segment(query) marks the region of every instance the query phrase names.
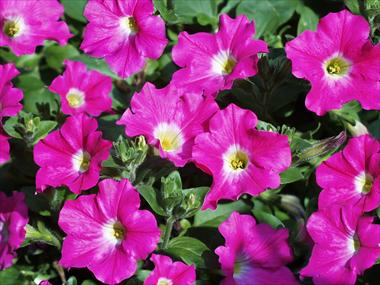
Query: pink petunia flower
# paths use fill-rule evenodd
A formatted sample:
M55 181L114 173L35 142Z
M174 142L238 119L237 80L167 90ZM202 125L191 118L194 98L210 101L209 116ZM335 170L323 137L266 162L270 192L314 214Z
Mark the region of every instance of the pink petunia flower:
M66 201L60 213L58 224L67 235L63 243L61 265L65 267L87 268L92 271L97 279L106 284L116 284L133 275L137 268L137 261L146 258L156 247L160 237L160 232L153 214L146 210L139 210L140 202L139 194L127 179L117 182L111 179L107 179L99 182L99 192L95 195L82 195L77 200Z
M0 0L0 46L8 46L17 56L34 53L37 46L43 45L44 40L53 40L57 42L61 45L65 45L72 36L66 23L59 20L63 16L64 10L63 5L56 0L47 0L42 3L38 0L29 0L25 1L13 0Z
M0 121L3 117L12 116L16 116L23 106L20 102L23 98L23 92L19 89L13 87L11 80L19 74L19 72L16 68L14 64L6 64L4 65L0 65Z
M209 97L204 97L199 94L179 90L170 85L162 89L156 89L154 85L150 83L146 83L140 93L136 93L131 100L131 108L126 111L117 123L126 126L126 134L129 136L143 135L147 137L149 144L159 148L161 157L170 159L177 166L182 167L190 160L195 137L205 131L208 120L214 114L218 107L213 98Z
M292 62L293 73L296 77L308 79L311 83L312 87L306 98L306 107L318 115L323 115L328 111L341 108L343 104L353 100L359 101L365 110L380 109L380 44L373 47L369 39L370 26L363 17L354 15L344 10L338 13L331 13L321 19L316 32L306 31L293 40L287 43L285 48L287 56Z
M44 139L38 142L34 148L34 160L37 165L41 167L38 171L36 177L36 185L37 191L43 191L49 186L56 187L64 185L68 187L74 193L79 194L82 190L86 190L91 188L97 184L101 167L101 163L108 158L112 144L111 142L103 139L101 131L96 131L98 125L96 120L83 114L67 118L61 129L51 133Z
M10 146L8 140L9 140L9 136L6 135L3 130L1 126L0 127L0 166L10 160Z
M0 271L12 265L12 261L16 254L15 250L20 247L25 238L25 227L28 222L28 210L24 200L25 200L24 194L20 192L13 192L12 197L7 197L4 193L0 191Z
M112 107L112 100L110 96L110 93L112 89L112 79L96 71L88 71L84 63L65 60L66 68L64 73L56 78L53 81L49 88L53 92L58 93L61 98L62 112L66 114L72 115L80 113L86 113L93 116L99 116L102 112L110 110Z
M192 285L195 283L196 277L195 269L194 265L189 266L181 262L172 262L171 258L166 256L153 254L151 257L151 259L155 265L155 269L151 273L144 282L144 285Z
M337 204L340 205L355 204L363 209L363 211L370 211L380 206L380 142L368 135L364 135L350 139L346 147L341 151L332 156L318 167L316 172L317 182L323 189L319 197L319 208L326 208Z
M257 123L256 115L250 111L242 109L231 103L226 109L218 111L210 120L209 125L209 132L203 133L196 137L192 155L196 165L206 172L212 174L214 180L210 191L206 196L203 208L210 208L214 209L220 199L227 199L234 200L244 193L253 195L257 195L269 188L277 188L280 184L280 178L279 173L283 171L289 167L291 163L291 152L287 136L271 132L254 130Z
M217 34L211 34L202 32L190 35L186 32L181 32L178 38L178 42L173 48L172 54L174 62L183 68L173 74L173 80L174 84L192 91L203 91L207 94L214 94L220 90L231 89L234 79L246 78L252 76L257 73L257 63L258 59L257 54L260 52L268 52L267 44L263 41L253 39L255 31L254 22L250 22L245 15L241 15L232 20L226 13L220 16L220 26Z
M362 212L360 207L347 206L342 208L335 206L319 210L312 214L307 223L307 229L311 237L315 243L309 263L301 272L301 276L311 276L316 285L341 285L339 284L351 285L355 284L356 277L372 266L380 256L380 225L373 224L374 217L361 216Z
M124 78L139 71L143 68L147 58L158 59L161 55L167 43L164 21L158 16L152 15L154 9L152 0L89 0L85 10L84 15L89 21L84 33L84 39L81 45L81 49L92 56L104 58L111 67L120 77Z
M256 224L254 217L247 215L241 215L237 212L233 212L228 219L219 226L219 231L225 239L225 246L219 246L215 251L219 258L222 268L222 270L226 277L220 284L223 285L265 285L282 284L293 285L298 283L290 270L285 265L291 262L293 258L292 251L288 244L288 229L274 229L266 224Z

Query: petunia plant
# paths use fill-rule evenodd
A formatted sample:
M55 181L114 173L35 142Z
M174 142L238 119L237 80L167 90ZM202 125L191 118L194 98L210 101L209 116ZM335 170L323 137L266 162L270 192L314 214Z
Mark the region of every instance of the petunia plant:
M380 278L380 4L377 0L0 0L0 285L286 285L378 285Z

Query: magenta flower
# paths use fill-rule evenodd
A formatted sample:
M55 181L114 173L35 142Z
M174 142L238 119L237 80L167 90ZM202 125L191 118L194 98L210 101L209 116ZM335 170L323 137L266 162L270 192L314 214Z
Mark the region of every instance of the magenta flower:
M22 104L20 102L23 98L23 92L19 89L13 87L11 80L19 74L19 72L13 64L6 64L4 65L0 65L0 121L3 117L12 116L16 116L22 108ZM0 5L1 6L2 1Z
M341 151L332 156L318 167L316 172L317 182L323 189L319 197L319 208L326 208L335 205L341 205L354 204L360 206L365 211L370 211L380 206L380 142L368 135L364 135L350 139L346 147Z
M8 143L9 138L4 132L1 126L0 127L0 166L10 160L10 148L9 141Z
M92 56L104 58L111 67L119 76L124 78L139 71L143 68L147 58L158 59L161 55L167 43L164 21L158 16L152 16L154 8L151 0L89 0L84 13L85 16L89 21L84 33L84 39L81 45L81 49Z
M49 88L53 92L58 93L61 98L62 112L66 114L72 115L80 113L86 113L94 116L98 116L105 111L109 111L112 107L112 100L110 96L112 88L112 79L96 71L88 71L84 63L65 60L66 68L64 74L55 78Z
M109 179L99 182L99 192L95 195L82 195L77 200L66 201L60 213L58 224L67 235L63 243L61 265L65 267L74 267L81 268L86 267L93 272L97 279L106 284L116 284L133 275L137 268L137 261L146 258L156 247L160 237L160 232L153 214L146 210L139 210L140 202L139 194L126 178L119 182Z
M36 185L37 191L43 191L49 186L56 187L65 185L74 193L78 194L83 190L89 189L96 185L99 179L99 175L101 168L101 163L108 158L112 143L102 139L102 133L96 130L98 125L96 120L83 114L67 118L61 129L51 133L44 139L38 142L34 148L34 160L37 165L41 167L38 171L36 177Z
M173 75L173 80L176 85L192 91L205 91L206 94L213 94L220 90L231 89L234 79L246 78L252 76L257 73L257 63L258 59L257 54L260 52L268 52L267 44L263 41L253 39L255 31L254 22L250 22L245 15L240 15L235 19L231 19L226 13L220 16L220 26L217 34L211 34L202 32L190 35L186 32L180 32L178 42L173 48L172 54L174 62L182 68Z
M283 284L292 285L298 283L290 270L285 265L291 262L293 258L292 251L288 244L288 229L274 229L266 224L256 224L254 217L247 215L241 215L237 212L233 212L228 219L219 226L219 231L225 239L225 246L219 246L215 251L219 258L222 268L222 270L226 277L221 283L221 285L264 285Z
M316 285L336 285L340 284L351 285L355 284L357 275L361 274L373 265L380 256L380 225L372 224L374 217L361 216L362 212L360 207L347 206L342 208L336 206L332 206L321 210L312 214L307 223L307 229L311 237L315 243L309 263L301 272L301 276L311 276Z
M136 93L131 100L131 108L126 111L118 123L126 126L126 134L129 136L143 135L147 137L149 144L159 148L161 157L170 159L177 166L182 167L190 160L195 137L205 131L208 120L218 108L213 98L209 97L204 97L199 94L181 91L171 86L161 89L156 89L154 85L150 83L146 83L140 93Z
M12 261L16 254L15 250L20 247L25 238L25 227L28 222L28 210L24 200L24 194L20 192L13 192L12 197L7 197L4 193L0 191L0 271L12 265Z
M196 165L208 173L212 174L214 180L209 193L207 194L203 208L210 208L214 209L220 199L227 199L234 200L244 193L253 195L257 195L269 188L277 188L280 184L280 178L279 173L283 171L289 167L291 163L291 152L287 136L271 132L254 130L257 120L256 116L253 112L241 109L232 103L226 109L218 111L210 120L209 127L209 132L203 133L196 137L192 155Z
M34 53L36 47L43 44L45 40L53 40L57 42L61 45L67 44L68 39L72 36L66 23L59 20L63 15L64 11L62 4L55 0L49 0L45 1L33 0L22 1L14 0L0 0L0 46L8 46L17 56Z
M172 262L171 258L166 256L153 254L151 257L151 259L155 265L155 269L151 273L144 282L144 285L192 285L195 283L196 277L195 269L194 265L189 266L181 262Z
M321 19L316 32L306 31L293 40L286 44L287 57L292 61L293 74L297 77L309 80L312 87L306 98L306 107L318 115L323 115L328 111L341 108L343 104L353 100L359 101L365 110L380 109L380 45L372 46L369 39L370 26L363 17L354 15L344 10L338 13L331 13Z

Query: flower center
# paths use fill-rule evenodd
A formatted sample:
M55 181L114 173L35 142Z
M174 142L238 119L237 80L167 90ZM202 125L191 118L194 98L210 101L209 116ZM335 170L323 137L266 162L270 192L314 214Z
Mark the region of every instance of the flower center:
M123 226L120 222L119 223L118 221L113 224L113 236L119 241L124 239L125 234L125 230Z
M138 31L138 27L136 22L134 18L129 16L125 16L125 17L120 18L120 26L123 31L124 32L128 35L133 35L137 33Z
M364 173L359 174L355 179L355 187L359 193L361 193L365 195L371 192L371 190L373 186L373 178L371 174L363 172Z
M84 97L85 97L83 92L75 88L71 88L67 94L66 97L68 104L73 108L78 108L84 104Z
M249 164L249 157L248 152L238 145L233 144L229 147L227 151L223 154L223 169L226 175L228 175L233 174L233 175L241 173L246 170Z
M171 285L173 284L172 280L162 277L161 276L158 280L157 285Z
M354 236L353 241L353 247L356 253L360 248L360 242L357 236Z
M247 275L248 272L249 274L250 268L250 258L246 255L243 253L241 253L237 255L237 256L234 263L234 271L233 276L236 281L243 280L244 280Z
M246 153L242 151L238 150L230 156L230 165L233 170L245 170L248 164L248 157Z
M82 172L86 172L89 169L91 160L91 157L89 153L85 151L81 150L73 156L73 165L75 170L84 173Z
M232 73L234 68L236 65L237 61L229 51L223 51L218 54L212 59L212 68L213 72L222 75L227 75Z
M21 26L20 22L19 22L15 20L8 20L10 21L6 21L3 28L4 33L9 37L13 38L18 36L19 35L21 30Z
M349 70L350 65L348 61L341 57L334 57L326 62L325 65L325 69L328 74L334 76L342 76L347 74Z
M160 123L154 130L154 137L160 141L161 148L165 151L168 152L172 152L176 151L182 146L183 142L183 138L181 133L181 129L176 124L170 123L171 124L165 123Z

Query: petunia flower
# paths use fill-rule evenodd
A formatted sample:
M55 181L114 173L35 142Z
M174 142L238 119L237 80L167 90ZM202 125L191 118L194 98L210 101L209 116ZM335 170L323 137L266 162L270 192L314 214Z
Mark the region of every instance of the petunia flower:
M16 68L14 64L6 64L4 65L0 65L0 121L3 117L12 116L16 116L22 108L22 104L20 102L23 98L23 92L19 89L13 87L11 80L19 74L19 72Z
M58 93L61 98L62 112L66 114L73 115L79 113L86 113L93 116L99 116L102 112L110 110L112 106L112 100L110 96L112 88L112 79L96 71L88 71L84 63L65 60L66 68L64 73L56 78L54 80L48 89L53 92Z
M336 285L340 284L351 285L355 284L357 276L361 274L373 265L380 256L380 225L373 224L374 217L361 216L362 212L360 207L346 206L342 208L337 206L331 206L331 207L320 210L312 214L307 223L307 229L311 237L315 243L308 265L301 270L301 275L312 277L315 285Z
M330 207L334 205L345 205L350 204L360 206L365 211L370 211L380 206L380 142L368 135L364 135L350 139L346 147L341 151L333 155L317 168L316 175L318 185L323 188L319 198L319 208Z
M117 123L125 126L126 135L131 136L144 135L150 144L159 148L161 157L170 159L177 166L182 167L190 160L195 137L205 131L208 120L218 108L213 98L177 89L171 85L162 89L156 89L154 85L150 83L146 83L140 93L136 93L132 98L131 103L131 108L126 111Z
M364 109L368 110L375 109L380 109L380 44L373 46L369 40L370 26L363 17L352 14L346 10L336 13L331 13L321 19L318 25L316 32L306 31L293 40L287 43L285 48L287 56L292 62L293 74L299 78L304 78L310 81L312 87L306 98L306 107L318 115L323 115L328 111L341 108L343 104L353 100L359 101Z
M147 58L154 59L158 59L161 55L167 43L164 21L158 16L152 16L154 9L152 0L89 0L84 12L84 16L88 19L89 23L85 29L84 34L84 39L81 45L82 50L92 56L103 58L120 77L124 78L143 69Z
M8 140L9 140L9 136L6 135L3 130L1 126L0 127L0 166L10 160L10 146Z
M270 226L266 224L256 224L254 217L247 215L241 215L237 212L233 212L228 219L219 226L219 231L223 236L225 240L225 246L219 246L215 251L219 258L222 268L222 270L226 277L220 284L223 285L269 285L280 284L293 285L298 283L290 270L286 265L292 261L293 257L292 251L287 242L289 233L287 229L274 229Z
M283 171L289 167L291 163L291 152L287 136L272 132L254 130L257 123L257 117L253 112L241 109L232 103L226 109L218 111L210 120L209 125L209 131L201 134L196 137L192 155L196 165L206 172L212 174L213 178L213 183L210 191L206 196L203 208L210 208L214 209L220 199L237 200L242 193L246 193L257 196L268 188L277 188L280 184L280 178L279 173Z
M154 269L144 282L144 285L191 285L195 284L196 277L195 268L194 264L190 266L180 262L172 262L171 258L163 255L152 254L151 259L155 265Z
M250 22L245 15L241 15L232 20L227 14L220 15L220 26L217 34L211 34L202 32L190 35L186 32L181 32L178 38L178 42L173 48L172 55L174 62L182 68L173 74L173 80L174 84L187 90L192 91L203 91L207 94L214 94L220 90L230 89L235 79L247 78L256 74L257 70L258 52L268 52L267 44L263 41L253 39L255 31L254 22Z
M57 42L61 45L65 45L72 36L66 23L60 20L64 13L63 5L56 0L47 0L42 2L38 0L29 0L25 1L13 0L0 0L0 46L7 46L18 56L26 54L31 54L35 52L36 47L43 44L45 40L53 40Z
M160 237L160 232L154 215L146 210L139 210L140 202L139 194L127 179L117 182L111 179L107 179L99 182L99 192L95 195L82 195L77 200L66 201L60 213L58 224L67 235L63 242L62 253L60 264L65 267L87 268L92 271L98 280L107 284L116 284L133 275L137 268L137 261L144 259L155 249Z
M36 177L36 185L37 191L43 191L49 186L56 187L65 185L74 193L79 194L82 190L86 190L91 188L97 184L101 167L101 163L108 158L112 144L111 142L103 139L101 131L96 131L98 125L96 120L83 114L78 115L67 118L61 129L51 133L44 139L38 142L34 148L34 160L37 165L41 167L38 171Z
M28 210L25 201L25 197L23 193L14 191L11 197L7 197L4 193L0 191L0 270L10 267L12 265L12 261L16 254L15 250L20 247L25 238L25 227L28 221Z

